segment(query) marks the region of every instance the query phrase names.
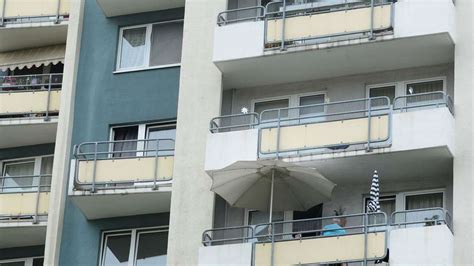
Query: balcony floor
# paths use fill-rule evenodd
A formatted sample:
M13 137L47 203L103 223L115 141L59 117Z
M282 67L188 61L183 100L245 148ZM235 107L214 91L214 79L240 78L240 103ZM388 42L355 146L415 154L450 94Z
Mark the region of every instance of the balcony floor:
M46 231L46 226L47 222L41 222L38 224L33 224L30 222L13 222L9 223L0 223L0 249L7 248L28 246L43 245L45 241Z

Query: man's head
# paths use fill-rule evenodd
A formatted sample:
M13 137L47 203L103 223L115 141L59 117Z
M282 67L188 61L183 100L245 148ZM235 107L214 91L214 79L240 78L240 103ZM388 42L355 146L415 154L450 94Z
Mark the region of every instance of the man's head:
M346 223L346 219L341 217L335 217L337 218L333 218L333 223L337 224L342 227L345 227Z

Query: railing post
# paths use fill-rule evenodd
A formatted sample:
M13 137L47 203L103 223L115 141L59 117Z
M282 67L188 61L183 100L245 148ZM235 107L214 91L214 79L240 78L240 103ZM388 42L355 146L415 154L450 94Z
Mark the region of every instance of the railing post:
M153 190L157 190L158 167L158 163L159 157L158 158L159 145L160 139L156 140L155 161L154 159L154 179Z
M51 74L49 75L48 90L47 98L46 109L46 115L44 121L49 121L50 119L49 114L50 102L51 94L51 90L53 74Z
M369 40L373 40L374 38L374 3L375 5L374 1L376 0L371 0L371 14L370 25L370 29Z
M57 0L57 7L56 11L55 22L53 23L58 24L59 22L59 16L60 10L61 0Z
M281 51L285 51L286 50L285 43L285 39L286 15L286 0L283 0L282 21L281 38Z
M94 151L93 171L93 172L91 188L91 193L95 193L96 191L95 185L96 181L96 175L97 161L98 143L99 142L95 142Z
M367 266L367 259L368 241L368 215L366 212L363 217L364 223L364 256L363 265L366 266Z
M371 105L372 98L369 98L368 101L368 133L367 148L367 152L370 152L371 150L371 121L372 115L371 111L372 103Z
M6 6L6 0L1 1L3 2L2 10L0 18L0 27L3 27L5 22L5 18Z
M35 213L34 214L33 224L37 224L39 222L38 219L39 203L40 199L41 181L41 175L39 175L38 182L36 197Z
M274 229L273 222L270 223L271 229L271 264L269 265L274 266L274 243L275 245L274 232L275 234Z
M277 127L277 134L276 139L277 137L276 150L276 158L278 161L279 157L280 141L280 135L281 117L281 109L278 109Z

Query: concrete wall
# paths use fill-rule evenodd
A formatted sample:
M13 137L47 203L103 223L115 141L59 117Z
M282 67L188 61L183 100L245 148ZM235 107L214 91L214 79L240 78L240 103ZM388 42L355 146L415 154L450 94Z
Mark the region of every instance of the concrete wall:
M252 265L252 243L247 243L243 244L236 244L216 246L206 247L199 247L199 261L198 265L202 266L221 265Z
M474 99L473 94L474 81L473 56L473 46L474 38L473 33L474 2L471 0L456 0L456 13L457 43L455 49L455 88L456 132L455 136L456 142L456 155L454 159L454 182L453 186L454 196L454 229L455 233L454 252L454 265L470 265L474 264L474 256L472 250L474 249L473 232L473 183L472 181L474 172L473 141L473 104Z
M215 23L218 12L224 10L227 4L225 0L187 0L186 4L180 87L175 156L173 187L171 203L171 210L168 252L168 265L192 265L198 263L198 254L201 243L201 234L206 229L213 226L214 193L210 192L211 180L204 170L206 143L209 122L212 117L219 116L222 96L222 75L212 61L212 55Z

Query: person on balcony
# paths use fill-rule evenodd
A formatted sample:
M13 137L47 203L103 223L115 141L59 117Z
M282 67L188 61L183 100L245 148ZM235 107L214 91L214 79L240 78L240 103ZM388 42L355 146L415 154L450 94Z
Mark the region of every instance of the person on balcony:
M332 223L327 225L323 227L323 236L335 236L344 235L347 233L345 229L344 228L346 224L346 219L342 217L337 217L332 219Z

